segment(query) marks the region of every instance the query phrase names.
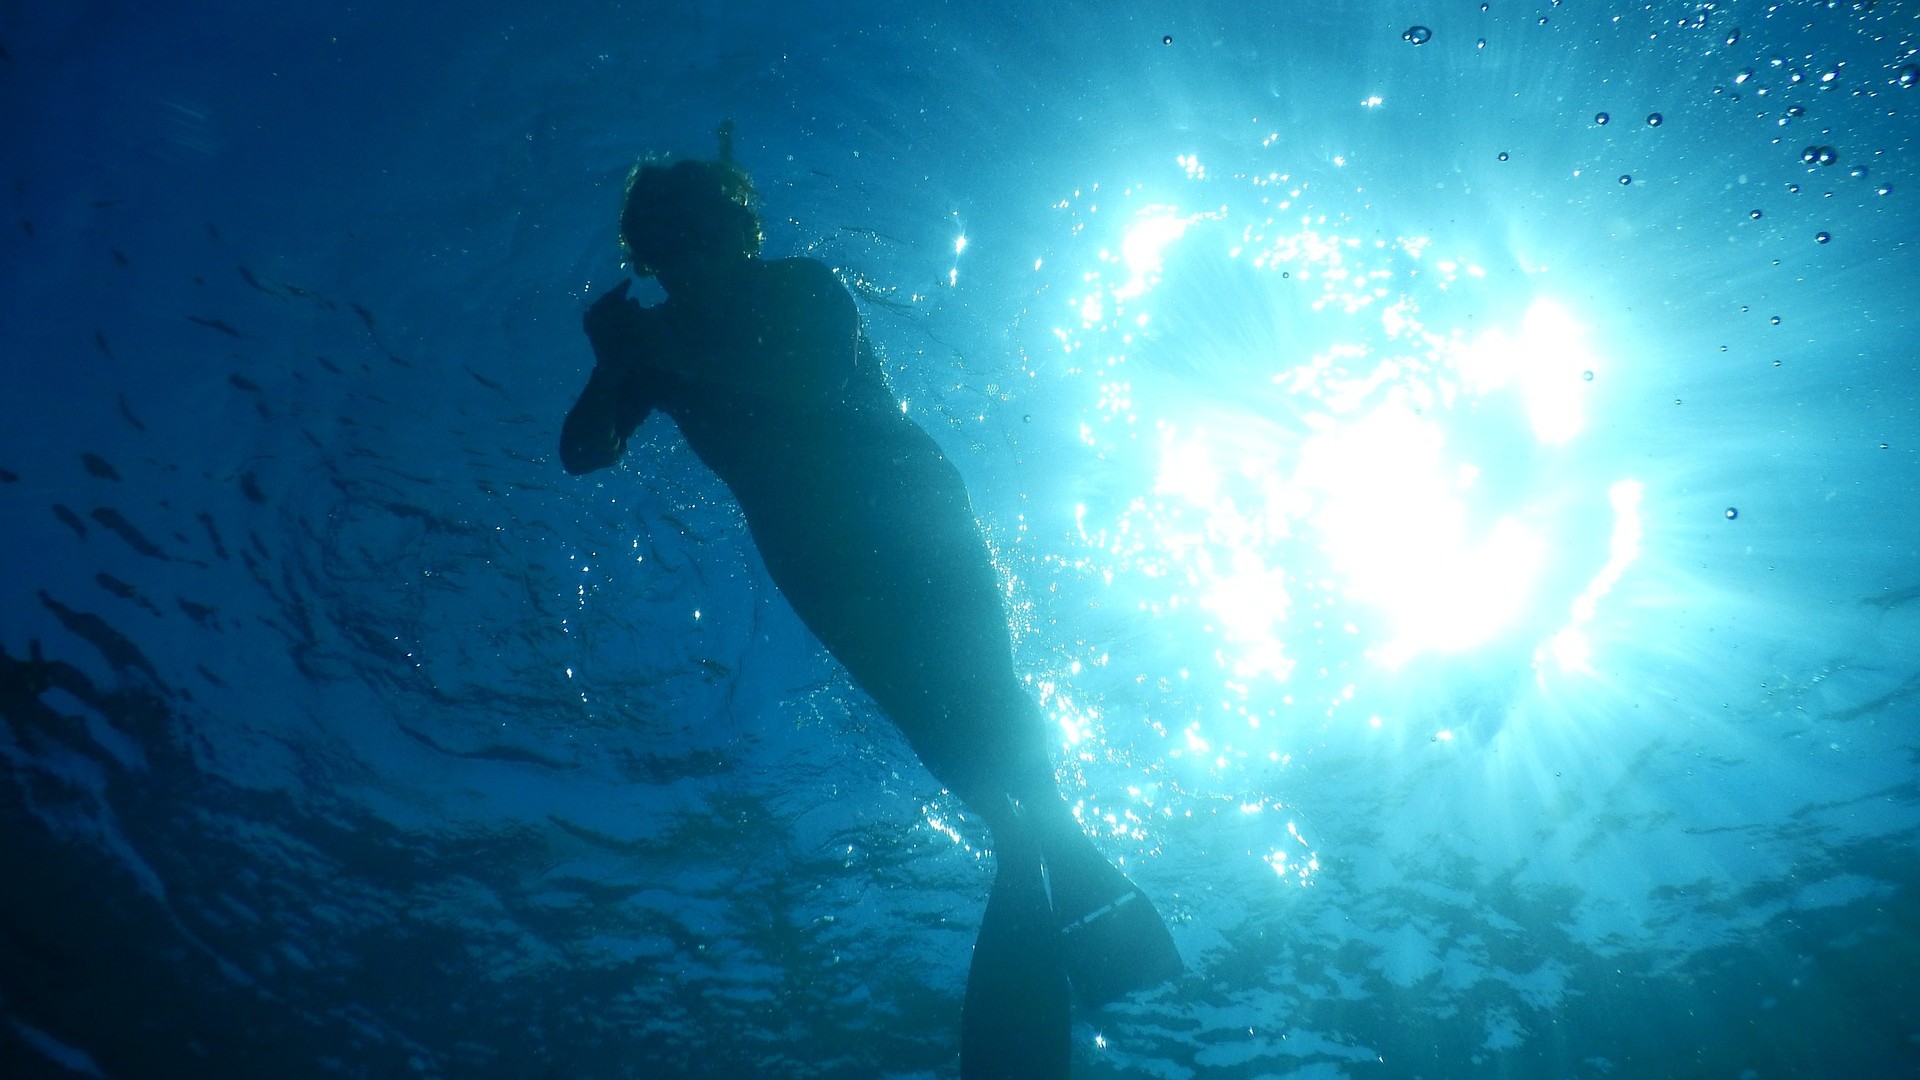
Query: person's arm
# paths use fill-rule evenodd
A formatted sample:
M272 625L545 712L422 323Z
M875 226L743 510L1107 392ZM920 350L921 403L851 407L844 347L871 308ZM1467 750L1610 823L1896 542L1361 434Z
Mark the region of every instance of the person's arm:
M582 320L596 356L596 364L587 385L564 421L560 449L562 465L570 475L580 475L614 464L623 453L629 437L644 420L657 400L659 376L647 367L648 354L658 349L658 316L643 309L626 294L630 283L625 282L596 301Z

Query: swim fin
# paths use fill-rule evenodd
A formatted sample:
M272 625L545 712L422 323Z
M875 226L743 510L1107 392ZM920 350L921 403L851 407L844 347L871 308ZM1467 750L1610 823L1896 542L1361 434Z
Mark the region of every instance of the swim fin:
M998 866L969 971L962 1018L961 1071L962 1080L1064 1080L1068 1077L1071 1053L1071 995L1062 956L1062 942L1048 896L1047 882L1037 849L1030 842L995 852Z
M1105 1004L1128 993L1176 979L1185 969L1163 920L1144 893L1100 854L1089 839L1075 828L1068 838L1049 847L1047 864L1063 962L1075 990L1090 1004Z

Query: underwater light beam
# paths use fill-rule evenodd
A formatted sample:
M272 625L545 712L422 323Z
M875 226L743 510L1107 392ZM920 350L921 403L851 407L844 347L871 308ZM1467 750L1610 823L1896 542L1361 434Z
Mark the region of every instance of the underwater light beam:
M1079 371L1098 379L1097 419L1081 423L1082 441L1095 449L1120 448L1146 419L1158 433L1156 458L1112 519L1076 509L1076 530L1095 553L1084 563L1110 586L1133 590L1142 613L1194 613L1234 712L1253 726L1296 701L1297 687L1267 696L1257 688L1311 677L1326 682L1336 709L1353 695L1349 656L1398 670L1421 655L1462 655L1505 642L1533 649L1536 670L1591 671L1587 623L1640 554L1639 483L1621 479L1610 488L1614 538L1604 567L1556 541L1597 509L1593 448L1570 451L1585 433L1598 361L1582 322L1567 303L1538 295L1500 329L1474 334L1459 325L1430 325L1422 306L1493 285L1477 262L1434 253L1428 236L1360 240L1337 214L1311 213L1283 225L1258 178L1248 179L1259 204L1192 214L1162 200L1139 206L1079 282L1078 325L1056 330ZM1289 355L1295 336L1275 339L1263 292L1303 321L1301 338L1322 333L1313 356ZM1194 356L1211 384L1205 395L1160 393L1154 379L1194 379ZM1177 276L1168 276L1174 246L1199 246ZM1169 353L1182 359L1169 367L1122 368ZM1182 158L1189 180L1205 179L1195 161ZM1220 287L1223 279L1255 291L1237 296ZM1227 279L1206 273L1214 250Z

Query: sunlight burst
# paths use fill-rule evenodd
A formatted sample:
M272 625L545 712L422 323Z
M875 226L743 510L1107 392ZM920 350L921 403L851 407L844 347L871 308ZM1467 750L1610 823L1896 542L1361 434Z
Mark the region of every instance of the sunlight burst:
M1181 751L1195 759L1238 760L1263 719L1277 715L1298 693L1259 690L1296 683L1309 652L1328 719L1355 699L1355 681L1337 672L1362 661L1392 672L1423 656L1465 654L1530 634L1536 669L1590 673L1593 647L1583 627L1638 556L1640 484L1567 472L1568 452L1587 429L1596 371L1604 370L1585 325L1563 301L1539 294L1519 304L1488 304L1487 272L1472 259L1443 255L1429 236L1370 237L1337 214L1291 212L1308 185L1277 174L1249 179L1245 197L1200 214L1143 195L1068 304L1077 319L1054 332L1077 371L1099 372L1095 399L1080 427L1082 443L1114 463L1139 462L1133 496L1109 505L1075 507L1087 568L1150 615L1190 619L1229 693L1222 701L1247 729L1230 735L1203 721L1183 727ZM1605 565L1581 564L1560 541L1590 517L1605 485L1614 528ZM1180 159L1187 182L1221 188L1192 157ZM1521 312L1503 323L1482 310Z

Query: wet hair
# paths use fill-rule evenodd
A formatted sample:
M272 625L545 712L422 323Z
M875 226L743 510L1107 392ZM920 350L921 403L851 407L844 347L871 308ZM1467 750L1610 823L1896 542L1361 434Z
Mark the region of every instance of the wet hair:
M732 158L732 126L730 121L719 128L719 155L716 160L642 160L628 176L620 222L621 242L635 274L652 277L663 262L670 262L675 252L692 248L717 247L747 255L758 254L763 239L756 195L749 175Z

